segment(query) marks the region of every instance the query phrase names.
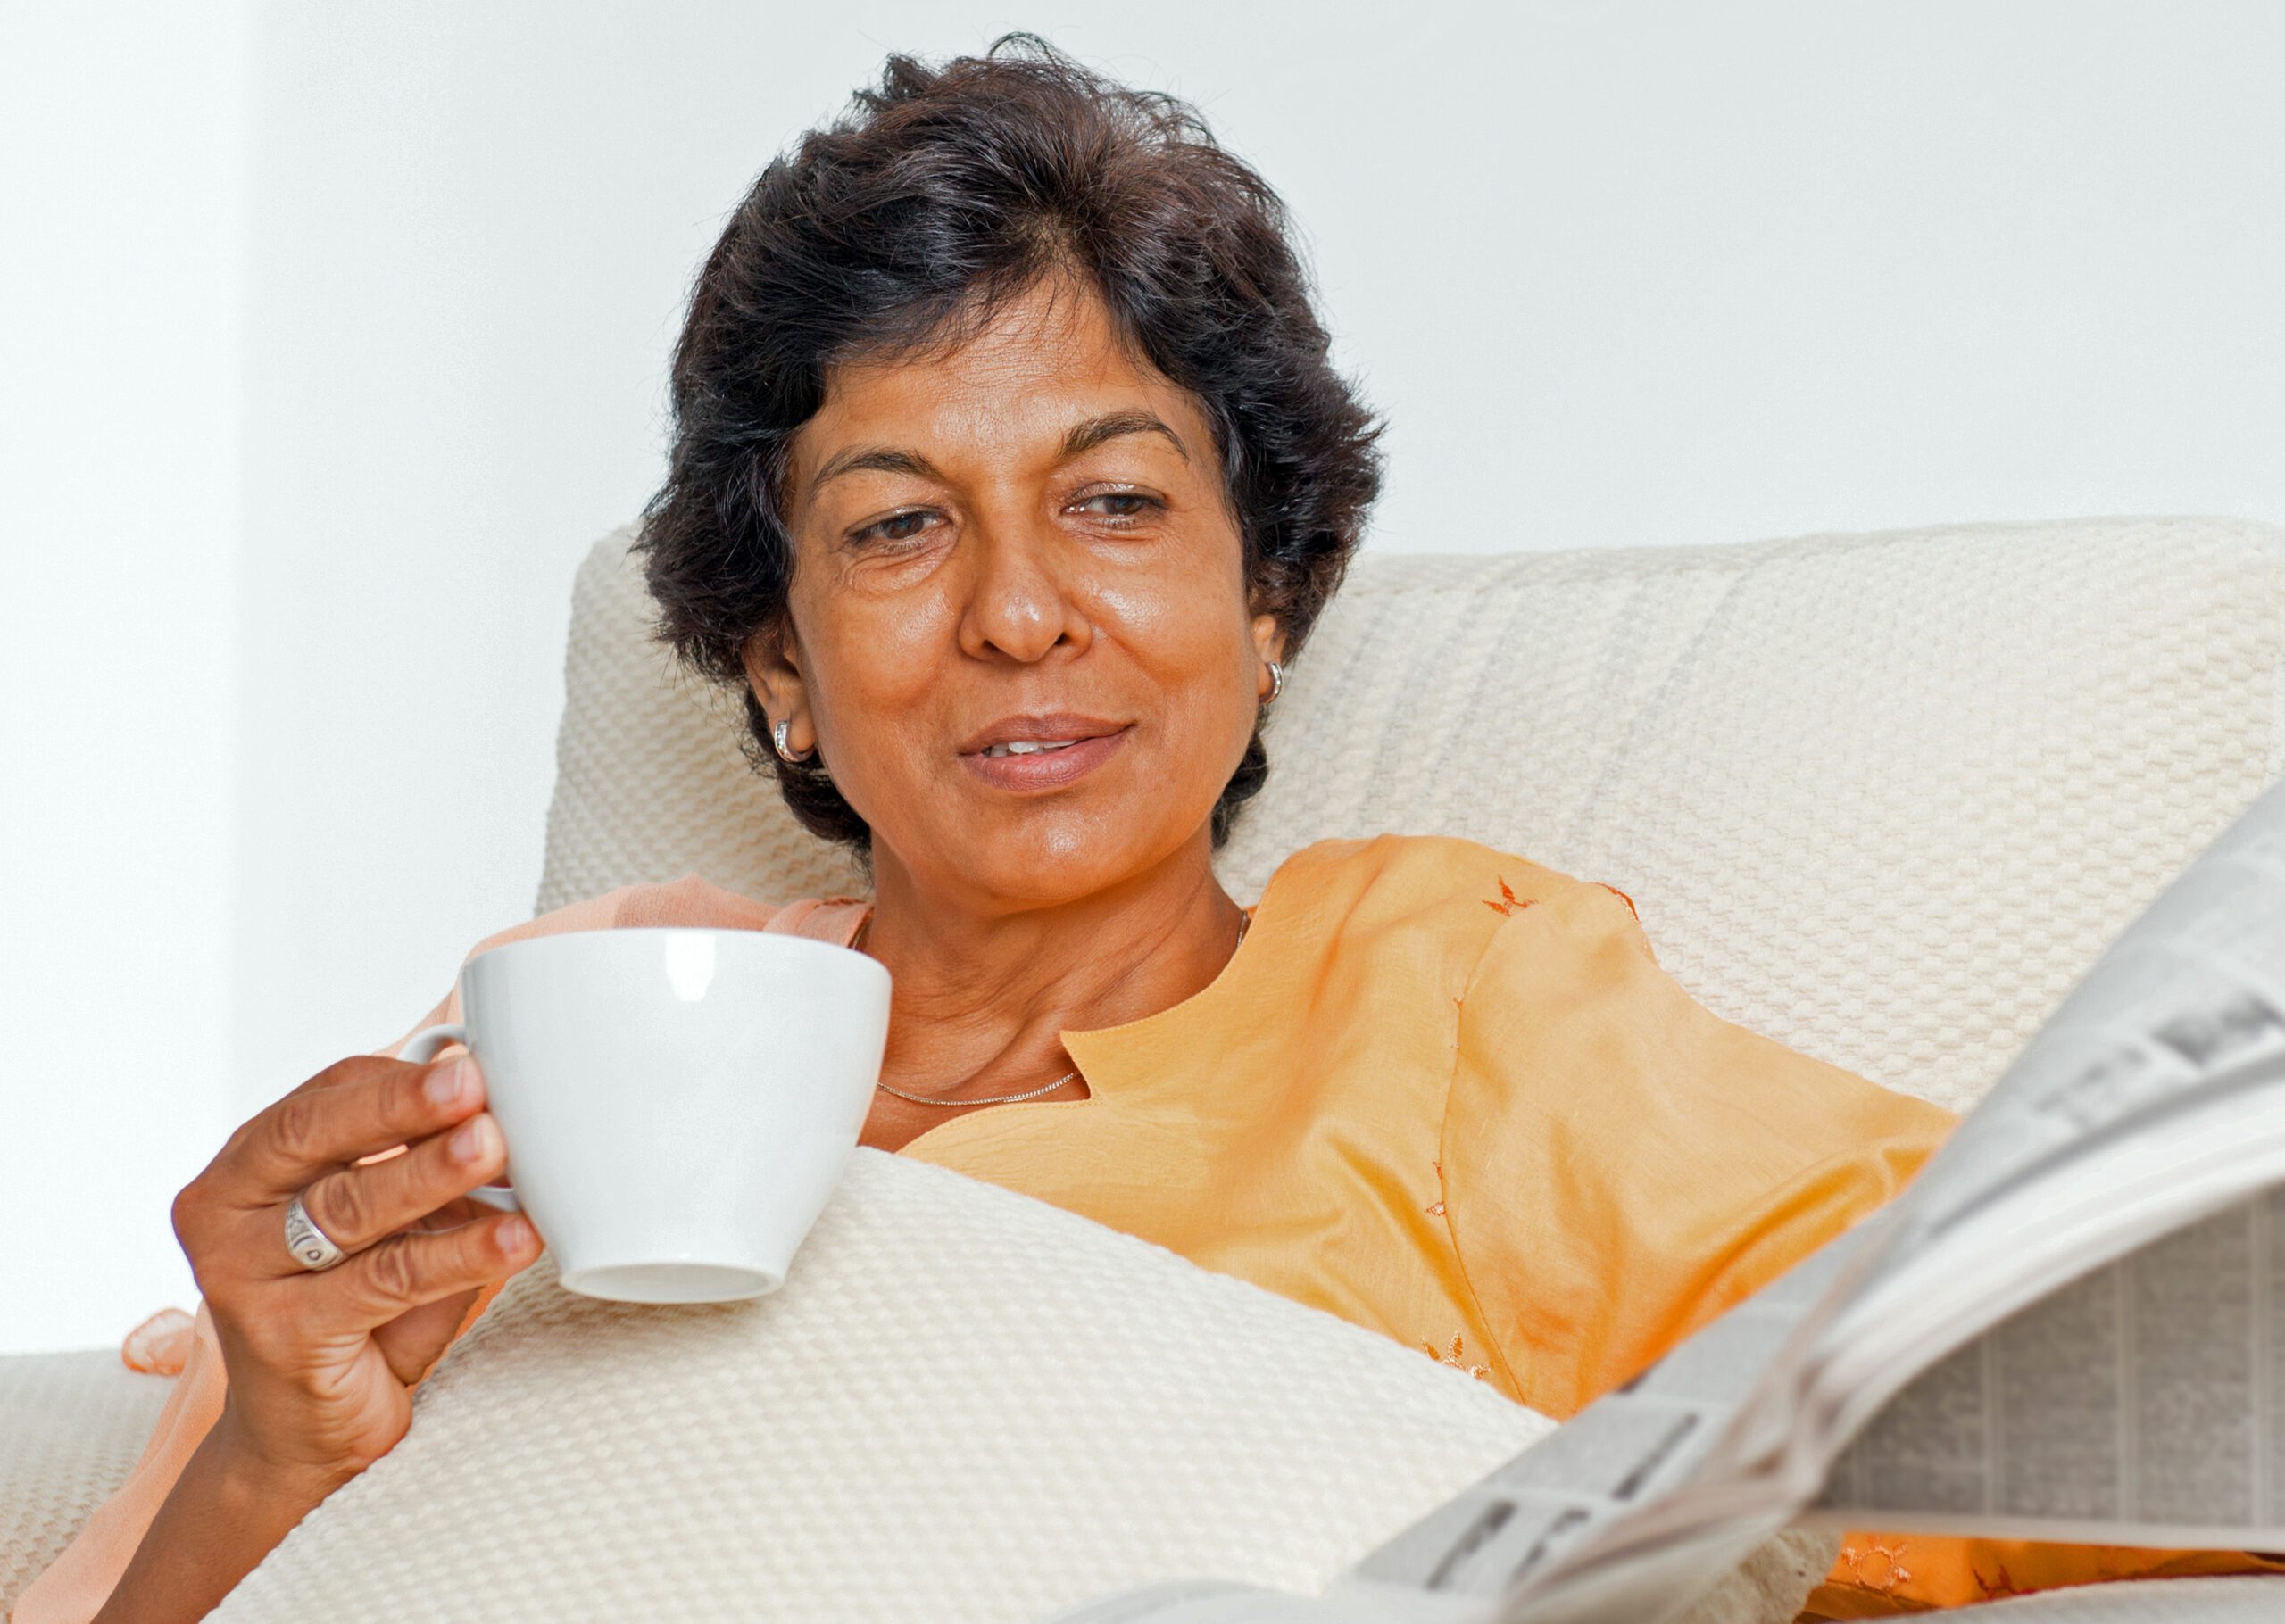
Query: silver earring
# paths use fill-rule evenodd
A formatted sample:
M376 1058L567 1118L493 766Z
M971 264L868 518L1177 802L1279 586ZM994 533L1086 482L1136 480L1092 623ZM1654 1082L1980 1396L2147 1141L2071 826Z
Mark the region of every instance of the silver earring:
M788 744L791 720L780 720L774 725L772 736L776 752L782 760L790 765L801 765L810 758L810 755L797 755L790 751Z
M1262 703L1267 704L1274 703L1282 692L1284 679L1282 665L1277 661L1273 659L1267 662L1272 679L1272 692Z

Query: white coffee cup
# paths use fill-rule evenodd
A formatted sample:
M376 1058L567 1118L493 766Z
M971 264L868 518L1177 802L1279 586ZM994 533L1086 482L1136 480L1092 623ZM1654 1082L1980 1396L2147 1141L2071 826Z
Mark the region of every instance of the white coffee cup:
M595 1297L642 1303L725 1302L774 1291L848 1163L870 1107L883 1057L892 990L887 970L865 954L806 938L744 930L632 927L552 934L506 943L469 958L459 975L461 1023L424 1029L403 1046L400 1058L424 1062L450 1042L464 1042L478 1064L508 1149L512 1195L494 1186L478 1193L496 1206L521 1206L554 1255L563 1287Z

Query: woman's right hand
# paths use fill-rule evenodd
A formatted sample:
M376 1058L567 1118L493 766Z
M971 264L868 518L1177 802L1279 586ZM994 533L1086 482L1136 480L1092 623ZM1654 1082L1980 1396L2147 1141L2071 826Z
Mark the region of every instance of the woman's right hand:
M228 1397L209 1444L222 1446L245 1469L323 1496L395 1446L411 1423L410 1388L445 1349L479 1288L513 1274L536 1258L541 1246L528 1220L468 1199L467 1192L502 1172L506 1150L473 1058L457 1050L426 1065L372 1056L352 1056L327 1068L242 1125L173 1203L174 1225L212 1318L224 1356ZM299 1190L310 1218L349 1256L326 1271L307 1271L288 1250L284 1230L287 1202ZM360 1166L358 1160L403 1146L403 1153Z

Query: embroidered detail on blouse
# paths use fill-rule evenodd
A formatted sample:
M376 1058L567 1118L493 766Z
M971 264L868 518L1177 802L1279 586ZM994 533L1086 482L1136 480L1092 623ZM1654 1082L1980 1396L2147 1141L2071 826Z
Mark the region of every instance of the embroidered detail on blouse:
M137 1371L170 1377L179 1375L185 1367L195 1336L194 1317L180 1309L170 1307L155 1313L126 1335L120 1350L123 1364Z
M1441 1351L1432 1340L1423 1339L1421 1345L1425 1351L1440 1363L1463 1371L1476 1380L1489 1380L1490 1372L1485 1366L1465 1363L1464 1342L1461 1335L1454 1334L1448 1352Z
M1594 882L1619 898L1628 907L1630 913L1639 920L1639 914L1630 896L1617 887L1599 881Z
M1534 899L1518 899L1503 877L1495 875L1502 900L1495 901L1485 899L1484 905L1503 916L1510 916L1517 910L1532 906Z
M1440 1194L1439 1198L1433 1204L1422 1209L1426 1215L1441 1217L1445 1215L1446 1208L1445 1201ZM1441 1192L1442 1177L1440 1161L1432 1162Z
M1865 1545L1845 1545L1840 1555L1852 1581L1868 1589L1883 1594L1892 1592L1899 1584L1909 1581L1912 1576L1902 1562L1907 1548L1906 1542L1900 1541L1893 1546L1873 1541Z
M2012 1577L2004 1563L1998 1564L1997 1578L1986 1578L1981 1569L1970 1563L1971 1576L1984 1601L1994 1601L2030 1593L2018 1589L2013 1583Z

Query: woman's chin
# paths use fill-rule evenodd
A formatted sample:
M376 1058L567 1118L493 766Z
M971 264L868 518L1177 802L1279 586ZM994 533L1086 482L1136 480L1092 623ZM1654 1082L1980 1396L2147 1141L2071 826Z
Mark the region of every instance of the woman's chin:
M1046 815L1035 808L1028 816L1009 818L998 828L968 827L950 855L959 886L998 899L1052 907L1099 895L1138 876L1164 857L1142 832L1129 828L1106 829L1101 817Z

